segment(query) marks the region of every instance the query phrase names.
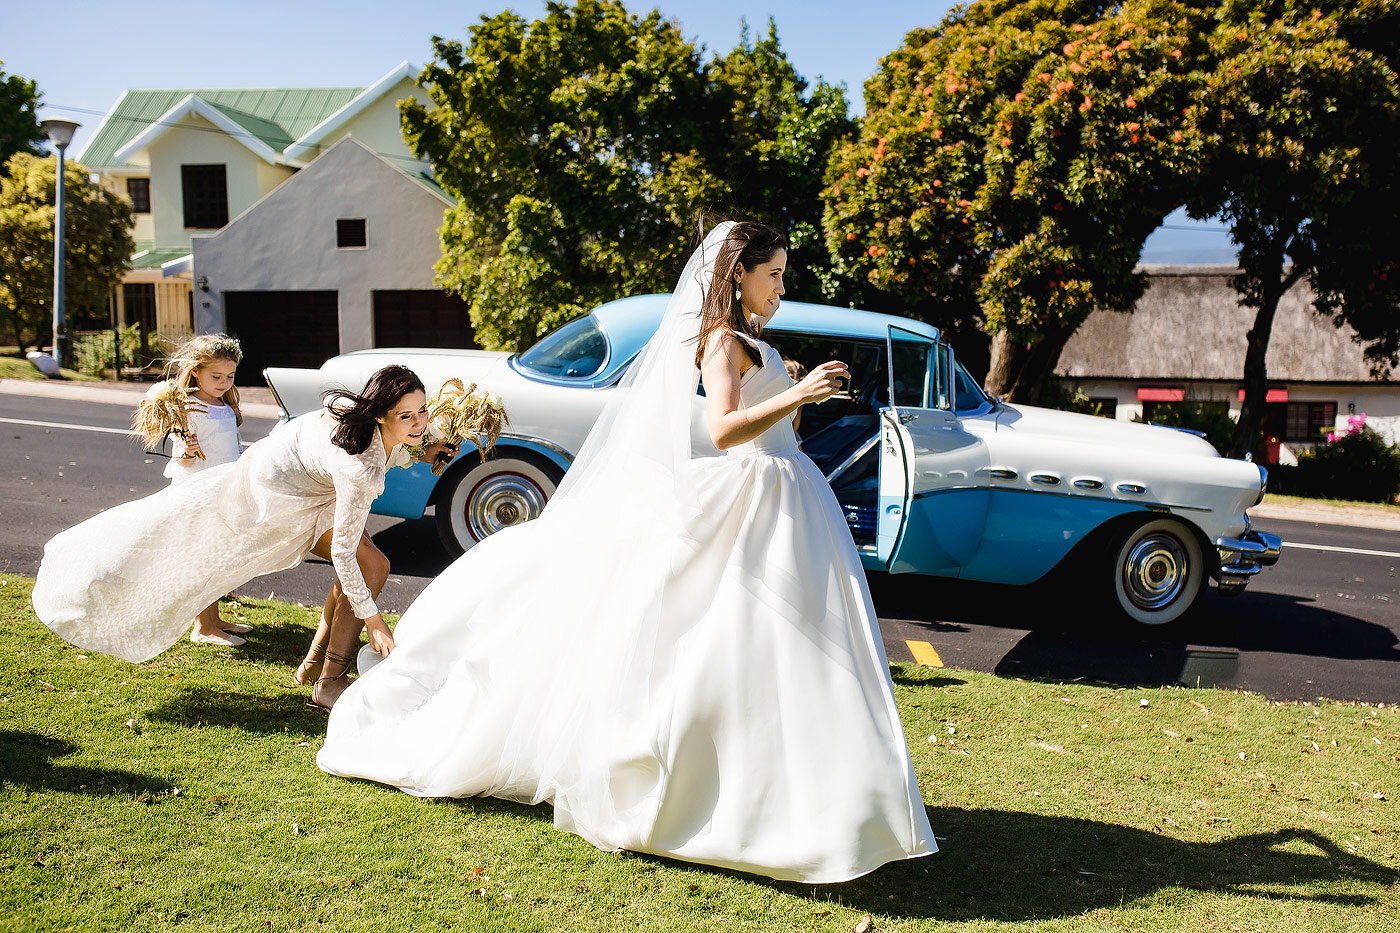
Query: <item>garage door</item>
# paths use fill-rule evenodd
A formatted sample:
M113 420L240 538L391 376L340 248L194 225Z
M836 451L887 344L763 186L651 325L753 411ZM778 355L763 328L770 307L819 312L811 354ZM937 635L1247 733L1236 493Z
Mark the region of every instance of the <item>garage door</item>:
M468 305L458 297L438 290L413 290L409 291L377 291L373 293L375 347L420 347L477 348L468 312Z
M336 291L246 291L223 293L227 332L241 341L244 357L235 379L239 385L263 386L261 371L268 366L319 367L325 360L340 353L338 322L338 297Z

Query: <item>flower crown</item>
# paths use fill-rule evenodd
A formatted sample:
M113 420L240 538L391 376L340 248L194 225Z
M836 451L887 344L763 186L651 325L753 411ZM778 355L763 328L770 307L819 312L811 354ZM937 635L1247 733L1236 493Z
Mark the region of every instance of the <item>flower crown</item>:
M235 338L227 335L217 335L206 348L211 355L230 357L236 361L241 361L242 354L240 342Z

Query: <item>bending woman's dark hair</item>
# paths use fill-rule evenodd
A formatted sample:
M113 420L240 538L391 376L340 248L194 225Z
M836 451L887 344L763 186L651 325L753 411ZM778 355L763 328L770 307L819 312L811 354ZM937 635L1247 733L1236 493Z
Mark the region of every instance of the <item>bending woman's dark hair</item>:
M379 369L371 377L360 395L343 388L332 389L322 394L323 404L338 423L332 431L332 442L354 456L362 453L369 447L380 418L384 418L405 395L415 391L425 391L423 382L413 371L403 365L391 365Z
M782 233L767 224L751 221L736 221L719 249L710 288L702 300L700 331L697 340L696 367L702 366L702 358L712 334L724 330L757 338L759 333L748 320L736 291L735 277L741 265L746 272L770 261L778 249L786 249L787 243ZM740 341L745 350L757 365L762 365L762 359L751 346Z

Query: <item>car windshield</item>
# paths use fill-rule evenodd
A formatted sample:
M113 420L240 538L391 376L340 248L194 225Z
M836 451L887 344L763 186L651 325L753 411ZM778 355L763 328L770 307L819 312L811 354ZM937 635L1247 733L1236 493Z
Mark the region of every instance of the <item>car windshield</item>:
M957 410L963 411L975 408L989 401L980 385L967 371L960 362L955 362Z
M551 333L516 358L516 364L528 373L553 378L584 380L595 376L603 369L608 357L608 346L606 338L594 317L590 315L567 324Z

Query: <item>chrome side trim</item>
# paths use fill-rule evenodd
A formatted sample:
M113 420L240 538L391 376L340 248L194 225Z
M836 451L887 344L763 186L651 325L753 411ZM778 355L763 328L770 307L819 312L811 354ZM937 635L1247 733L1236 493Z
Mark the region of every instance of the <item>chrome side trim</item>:
M880 437L878 432L873 435L854 452L824 476L828 483L832 482L851 467L879 443Z
M916 493L912 498L919 499L946 492L972 490L978 490L1002 493L1014 493L1075 498L1098 502L1123 502L1129 505L1158 510L1208 512L1213 512L1212 508L1158 502L1147 500L1108 499L1100 495L1090 495L1064 490L997 486L961 485L955 486L941 487Z

